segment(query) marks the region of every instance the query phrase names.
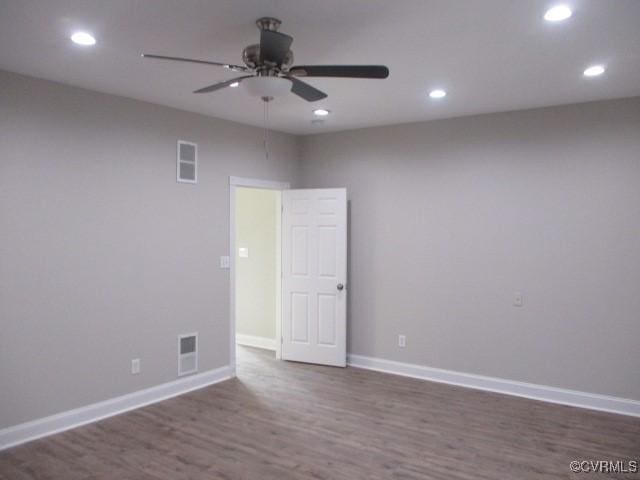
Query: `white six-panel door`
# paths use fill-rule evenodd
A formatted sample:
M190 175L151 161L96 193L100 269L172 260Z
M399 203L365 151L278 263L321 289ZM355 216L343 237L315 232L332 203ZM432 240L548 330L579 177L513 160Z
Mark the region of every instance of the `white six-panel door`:
M347 219L346 188L316 189L286 190L282 191L283 219L282 225L283 295L282 359L337 366L346 366L347 234Z

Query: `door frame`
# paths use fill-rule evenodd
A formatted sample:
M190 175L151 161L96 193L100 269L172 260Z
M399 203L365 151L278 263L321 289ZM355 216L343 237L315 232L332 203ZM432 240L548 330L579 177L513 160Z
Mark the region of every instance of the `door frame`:
M236 370L236 291L235 232L236 224L235 217L236 211L235 200L237 187L268 189L281 191L290 189L290 182L284 182L243 177L229 176L229 202L230 212L229 223L230 227L229 236L230 283L229 288L230 293L229 304L229 325L230 329L229 348L230 355L229 364L233 375L235 376ZM280 319L276 319L276 358L281 359L281 347L282 309L280 307ZM279 302L282 306L282 297Z

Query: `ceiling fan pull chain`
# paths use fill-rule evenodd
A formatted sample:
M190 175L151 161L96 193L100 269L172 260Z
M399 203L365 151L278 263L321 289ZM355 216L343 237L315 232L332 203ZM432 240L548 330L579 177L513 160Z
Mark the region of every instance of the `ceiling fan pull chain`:
M269 102L265 100L263 103L264 107L263 112L263 144L266 161L269 159L268 144L268 106Z

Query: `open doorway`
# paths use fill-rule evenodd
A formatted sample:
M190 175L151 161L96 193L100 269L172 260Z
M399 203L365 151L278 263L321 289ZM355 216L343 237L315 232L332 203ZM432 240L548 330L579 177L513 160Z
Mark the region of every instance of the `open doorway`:
M230 364L235 369L237 361L248 348L271 352L271 358L323 365L346 367L347 241L347 193L345 188L289 189L289 184L231 177L230 182L231 255L230 332Z
M247 179L232 179L230 192L231 196L232 232L231 240L232 288L232 358L234 364L251 350L260 348L260 354L279 359L281 316L281 189L289 188L287 184Z
M235 260L236 268L235 286L236 290L236 344L265 349L273 351L275 356L277 323L280 318L280 299L281 293L280 276L280 228L281 192L277 190L243 187L237 187L236 192L236 220L235 224L236 236Z

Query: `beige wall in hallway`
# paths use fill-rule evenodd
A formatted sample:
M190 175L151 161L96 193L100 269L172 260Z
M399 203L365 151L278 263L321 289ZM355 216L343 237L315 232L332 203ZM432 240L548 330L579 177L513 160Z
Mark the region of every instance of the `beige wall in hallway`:
M236 334L247 335L275 340L278 290L277 285L277 274L280 255L279 241L280 191L238 187L236 191L236 247L235 251L236 263ZM239 248L248 248L249 257L239 257Z

